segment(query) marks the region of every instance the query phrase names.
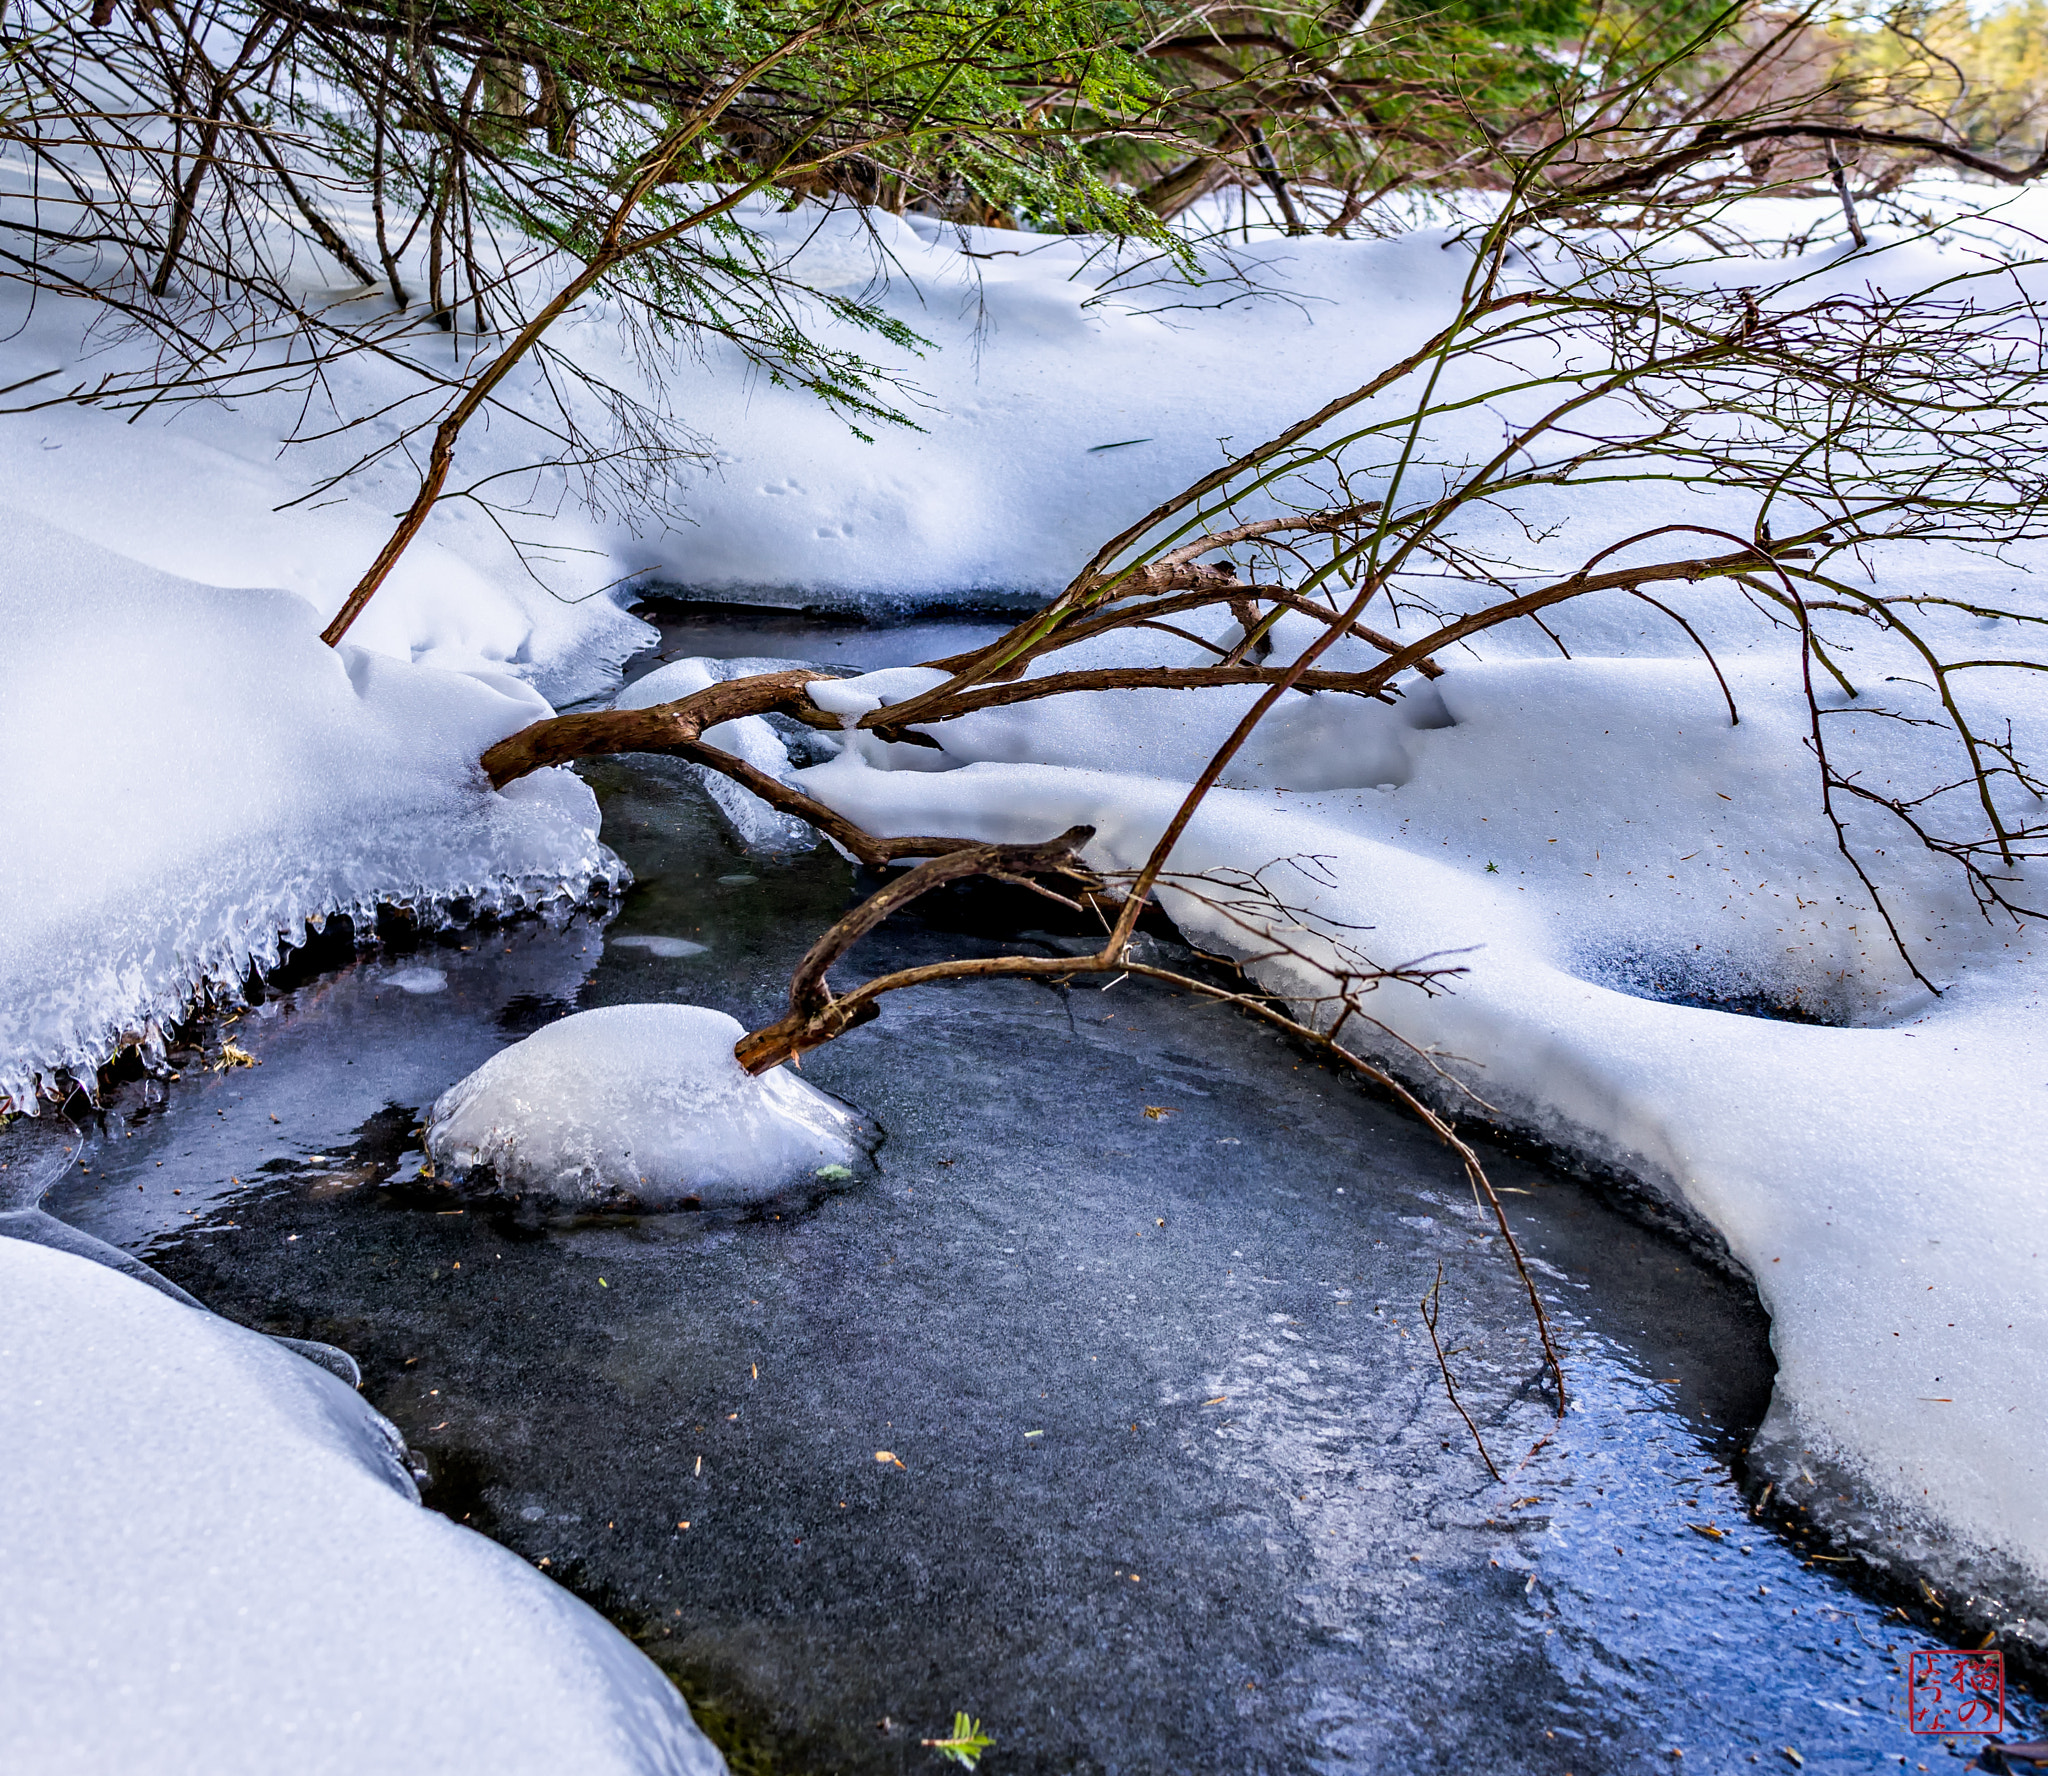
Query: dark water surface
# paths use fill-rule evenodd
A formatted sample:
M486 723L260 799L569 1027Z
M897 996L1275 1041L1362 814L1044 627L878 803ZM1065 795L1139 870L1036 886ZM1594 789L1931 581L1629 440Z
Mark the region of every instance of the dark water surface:
M342 1344L433 1475L428 1501L515 1549L604 1610L676 1676L741 1771L938 1771L921 1741L967 1709L996 1740L986 1772L1961 1769L1944 1746L1903 1730L1903 1658L1941 1633L1851 1588L1744 1507L1739 1456L1772 1381L1766 1325L1749 1288L1550 1170L1491 1157L1563 1337L1575 1409L1554 1421L1525 1300L1456 1167L1419 1127L1240 1018L1154 986L968 984L891 997L881 1019L808 1059L805 1076L857 1104L887 1131L876 1178L738 1218L700 1214L536 1227L459 1206L420 1178L416 1130L431 1099L503 1045L576 1008L664 998L771 1017L795 957L854 888L836 856L748 857L674 775L613 760L588 772L637 883L614 922L524 923L337 966L272 997L231 1032L260 1064L219 1073L190 1066L156 1105L134 1087L47 1209L147 1259L216 1309L270 1330ZM953 893L855 953L860 968L1069 942L1035 904ZM1417 1307L1441 1267L1450 1366L1506 1481L1494 1484L1450 1402ZM693 652L824 654L725 617L672 627ZM937 651L919 635L857 631L858 665ZM686 938L704 952L668 958L622 938Z

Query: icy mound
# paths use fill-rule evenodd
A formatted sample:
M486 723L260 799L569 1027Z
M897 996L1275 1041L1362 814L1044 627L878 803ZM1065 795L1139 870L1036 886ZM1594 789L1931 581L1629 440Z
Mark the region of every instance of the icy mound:
M725 1767L663 1675L593 1611L489 1541L419 1506L394 1430L342 1383L272 1342L77 1256L0 1238L0 1483L11 1506L0 1526L0 1769L43 1772L207 1772L209 1776L348 1776L369 1770L552 1776L561 1771L719 1776Z
M0 1102L25 1107L63 1071L86 1078L125 1040L151 1046L205 984L232 995L251 961L275 962L280 935L300 940L305 923L339 911L367 918L381 901L408 905L430 926L451 906L506 911L579 901L596 884L618 885L624 869L599 841L595 798L572 774L549 769L493 794L475 765L483 748L550 711L517 679L449 673L319 641L314 610L291 593L207 588L157 572L1 507L0 631L8 637L0 678L0 833Z
M494 1057L438 1099L430 1119L426 1143L438 1167L458 1175L487 1167L502 1194L584 1206L717 1207L756 1201L819 1175L839 1176L863 1160L862 1124L844 1107L781 1068L755 1078L743 1072L731 1052L744 1027L726 1014L694 1006L628 1005L588 1011L560 1020Z

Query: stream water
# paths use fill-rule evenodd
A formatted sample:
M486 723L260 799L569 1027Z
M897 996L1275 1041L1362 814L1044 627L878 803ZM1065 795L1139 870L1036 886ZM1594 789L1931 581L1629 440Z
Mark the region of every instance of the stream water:
M1947 1745L1905 1731L1905 1655L1942 1642L1938 1619L1855 1589L1795 1527L1752 1516L1741 1455L1771 1388L1768 1328L1747 1284L1550 1168L1489 1155L1558 1324L1575 1404L1553 1418L1526 1300L1454 1162L1414 1123L1241 1018L1156 986L969 984L891 997L881 1018L807 1060L806 1077L861 1107L887 1133L873 1178L748 1212L533 1224L464 1207L421 1176L416 1132L431 1099L502 1046L575 1009L655 998L711 1005L755 1024L775 1014L794 958L856 887L836 855L749 856L676 772L620 759L586 771L636 883L618 911L304 958L230 1033L258 1064L123 1087L45 1209L145 1260L222 1313L278 1333L342 1345L431 1473L427 1502L504 1543L601 1608L677 1678L738 1772L912 1771L945 1768L922 1744L966 1709L994 1739L989 1772L1515 1771L1960 1769ZM968 645L962 624L872 630L738 612L668 612L662 651L890 664ZM1044 902L965 890L935 898L855 953L858 967L1078 943ZM1450 1399L1418 1306L1442 1274L1440 1335L1463 1402L1505 1478L1496 1485ZM2035 1704L2015 1694L2007 1728L2026 1737Z

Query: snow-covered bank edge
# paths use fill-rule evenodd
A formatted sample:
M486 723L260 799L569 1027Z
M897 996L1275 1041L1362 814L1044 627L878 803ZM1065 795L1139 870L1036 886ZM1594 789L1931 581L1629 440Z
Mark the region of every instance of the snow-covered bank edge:
M385 907L426 929L529 912L558 914L624 887L628 871L600 840L596 798L573 773L553 768L494 792L476 762L485 748L552 710L526 683L489 670L450 671L320 642L316 612L292 593L208 587L165 575L17 512L0 510L9 563L0 577L0 623L10 638L0 677L0 1031L0 1107L28 1111L72 1082L87 1085L125 1047L160 1067L167 1032L201 1003L237 1002L252 968L267 970L338 914L368 933Z
M76 1254L0 1237L0 1475L11 1503L0 1541L8 1604L0 1614L0 1766L49 1773L116 1770L341 1776L363 1771L616 1772L618 1776L722 1776L725 1767L668 1678L588 1607L500 1546L422 1506L396 1430L341 1381L269 1340Z
M132 1052L150 1074L168 1069L167 1051L174 1033L193 1021L243 1007L250 976L271 974L318 937L335 918L351 922L357 955L374 952L381 916L398 914L412 932L429 935L530 915L558 924L585 909L603 909L630 883L630 872L615 857L563 875L506 877L465 884L417 885L332 901L311 910L294 907L277 912L274 923L243 943L224 942L137 998L132 1008L77 1028L68 1041L0 1060L0 1113L37 1114L41 1105L61 1102L78 1089L93 1097L101 1072Z

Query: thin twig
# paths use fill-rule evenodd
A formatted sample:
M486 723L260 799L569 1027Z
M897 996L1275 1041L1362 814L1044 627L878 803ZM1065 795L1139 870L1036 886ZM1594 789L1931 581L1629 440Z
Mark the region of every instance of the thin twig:
M1485 1445L1479 1429L1459 1397L1454 1379L1437 1332L1443 1276L1443 1262L1438 1259L1434 1284L1420 1302L1421 1315L1436 1355L1449 1399L1467 1426L1482 1459L1495 1482L1501 1482L1502 1476Z

